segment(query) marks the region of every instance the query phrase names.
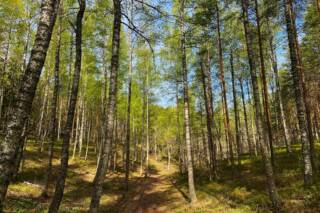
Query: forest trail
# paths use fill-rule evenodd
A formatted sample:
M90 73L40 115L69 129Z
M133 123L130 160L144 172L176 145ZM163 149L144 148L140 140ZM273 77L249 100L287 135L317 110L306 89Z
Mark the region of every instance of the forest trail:
M178 170L173 164L168 171L167 166L164 161L156 161L153 157L150 160L150 173L148 178L144 178L139 180L137 185L135 182L131 187L134 187L133 193L129 195L122 201L120 205L119 212L126 212L149 213L153 213L172 212L176 208L180 206L184 206L188 204L184 194L182 191L175 187L174 183L171 179L171 175Z

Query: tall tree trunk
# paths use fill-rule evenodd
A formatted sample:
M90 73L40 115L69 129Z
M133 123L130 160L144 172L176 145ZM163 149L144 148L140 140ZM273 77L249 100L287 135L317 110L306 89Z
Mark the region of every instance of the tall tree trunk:
M38 130L36 138L36 142L38 143L39 147L39 151L42 152L41 143L41 138L43 126L43 120L45 116L46 104L47 106L48 98L48 85L49 77L44 77L47 78L46 83L44 90L44 98L42 104L42 106L40 110L40 118L38 124Z
M19 91L17 96L17 100L13 108L13 112L10 117L7 127L7 131L4 142L0 144L0 211L2 210L8 186L12 177L15 160L19 146L22 141L20 139L24 124L31 112L32 104L39 79L46 57L47 51L49 46L54 25L56 17L57 9L59 4L59 0L43 0L41 6L40 19L34 44L27 67L23 76Z
M60 141L61 128L62 118L62 107L63 103L61 99L58 110L59 114L58 119L57 136L57 140Z
M216 173L216 168L215 161L216 163L215 157L216 159L214 148L215 150L215 145L213 141L213 133L212 129L213 123L213 105L212 107L213 99L212 90L211 86L212 82L211 81L210 62L210 58L208 50L204 50L204 53L200 53L201 61L201 73L203 88L204 97L206 113L207 135L209 149L210 159L209 172L210 170L210 181L213 177L215 179L217 174Z
M88 155L89 145L91 137L92 123L92 121L88 121L87 124L87 132L86 145L85 160L87 160Z
M84 130L85 132L84 128L86 121L85 105L85 101L83 96L81 107L81 114L82 112L81 119L80 133L79 138L79 148L78 157L81 157L82 152L83 140L85 136L84 133L85 135ZM84 86L84 91L86 90L86 86ZM84 97L84 94L83 95Z
M68 76L68 81L67 92L68 96L67 105L68 106L70 105L71 91L72 93L71 88L72 74L73 56L74 40L73 31L71 31L70 34L71 34L70 37L70 45L69 60L68 73L69 71ZM66 113L67 115L67 112Z
M130 124L131 118L131 103L132 83L132 78L133 58L133 52L132 37L132 33L133 32L129 31L129 49L130 53L129 58L130 56L129 63L128 83L128 93L127 106L126 135L126 145L125 143L126 151L126 162L125 183L126 191L130 190L129 189L129 184L130 164L130 150L131 130L131 122ZM133 10L133 5L130 5L130 16L132 20Z
M234 66L233 57L233 52L231 49L230 58L230 65L231 69L232 85L234 110L235 121L236 139L237 149L238 159L237 157L238 162L238 166L242 165L241 164L241 160L240 156L241 152L240 132L239 127L239 117L237 99L236 89L235 82Z
M0 71L0 76L5 76L6 74L7 66L9 57L9 53L11 41L12 30L12 26L11 24L9 29L7 43L5 50L5 53L3 61L3 66L1 70ZM2 86L4 85L2 81L5 79L0 79L0 84L1 82L0 89L0 126L2 122L3 102L4 102L5 88Z
M51 115L49 129L49 147L48 154L49 152L48 160L47 171L45 174L45 181L44 188L42 192L42 196L46 197L48 196L48 192L49 184L52 174L52 166L53 152L54 144L56 140L57 136L57 130L56 126L57 115L56 117L57 111L57 107L59 92L59 78L60 62L60 58L61 36L62 30L61 26L62 22L61 12L59 15L59 23L58 28L57 43L55 55L54 77L54 89L52 98L51 109Z
M204 126L203 121L203 109L201 101L199 101L200 115L200 120L201 136L203 147L203 151L204 155L203 158L207 167L209 170L209 177L210 181L212 179L211 164L210 156L210 152L207 145L206 140L205 134L203 126Z
M273 136L271 122L270 109L269 105L268 88L266 76L266 72L264 58L263 47L263 43L262 39L260 21L259 8L258 1L254 0L257 26L258 37L259 55L261 71L261 75L263 92L263 105L265 116L265 120L267 127L269 144L270 148L271 158L272 165L274 166L274 159Z
M246 106L244 94L243 83L242 77L239 77L240 88L241 90L241 95L243 110L245 124L246 134L248 145L249 149L250 157L254 157L253 156L255 152L253 147L255 146L252 143L249 132L248 119Z
M102 192L102 187L105 176L108 163L111 142L113 139L114 119L115 115L117 91L117 80L119 64L120 39L121 21L121 0L113 0L114 10L113 34L112 43L112 51L111 66L110 79L109 92L107 112L105 131L106 131L106 139L103 143L102 153L97 170L93 183L93 191L90 206L89 212L93 213L98 212L99 205Z
M247 94L248 98L248 102L251 106L252 110L251 108L251 126L253 142L253 148L255 156L257 156L260 149L260 146L256 139L256 128L254 124L255 124L255 115L254 104L251 99L251 93L249 79L244 82L246 82Z
M179 154L179 171L181 175L183 171L182 148L182 142L180 132L180 119L179 102L179 84L177 75L175 80L176 84L175 92L176 106L176 129L177 127L176 141L179 147L178 156ZM178 75L178 73L175 74Z
M218 43L219 63L219 76L222 92L223 105L225 120L225 127L227 135L226 137L228 146L229 146L230 162L231 160L232 173L234 176L234 164L233 143L233 137L231 131L229 115L227 98L226 96L227 92L224 74L223 52L222 48L221 29L220 22L221 22L220 18L220 14L218 2L217 0L215 5L216 9L217 30L218 36Z
M299 55L298 53L299 49L297 41L296 28L292 2L291 0L284 0L285 17L289 47L291 63L291 71L293 79L294 85L295 99L297 111L297 115L299 126L300 138L302 145L304 173L304 181L305 185L311 185L313 182L313 170L311 160L311 148L310 143L312 143L308 137L306 106L304 101L305 95L303 86L302 71L301 63L299 63Z
M74 135L75 133L74 142L73 148L72 161L75 157L76 151L77 145L78 147L79 136L79 132L80 118L81 108L80 110L81 101L82 101L81 98L81 93L80 95L79 101L80 103L78 104L76 104L75 115L76 115L75 124L75 128L72 128L72 131L75 132ZM72 143L72 140L71 141Z
M72 88L70 96L70 102L68 108L68 112L67 119L64 130L63 135L63 142L61 152L61 164L59 170L54 195L49 208L49 213L57 213L62 199L65 185L65 181L67 176L69 153L70 138L71 134L77 100L79 83L80 79L81 66L82 56L82 23L84 15L86 4L85 0L79 0L79 9L77 15L75 32L76 30L76 56L74 73L73 80Z
M143 166L145 155L145 146L144 142L145 136L145 110L146 106L145 95L145 86L143 82L143 89L142 106L142 122L141 120L142 126L140 138L141 147L140 148L141 159L140 164L140 175L144 174L143 173Z
M180 42L181 48L180 46L181 53L183 80L184 103L184 120L185 136L187 152L187 162L188 178L189 194L191 203L195 203L197 200L194 183L193 165L192 156L191 131L190 133L190 118L189 105L188 82L188 75L186 53L186 45L185 47L186 38L185 25L184 27L185 21L185 10L184 12L185 6L185 0L180 0L180 7L179 11L180 19L180 34L181 32Z
M276 189L273 171L272 164L270 158L270 154L268 150L268 136L267 127L264 121L261 106L259 94L258 81L256 74L256 67L254 59L252 31L249 29L248 10L248 0L242 0L243 22L245 33L247 52L249 63L253 95L255 112L255 117L257 130L259 139L259 143L263 161L264 165L268 188L269 196L271 200L274 211L278 211L281 206L281 201Z
M279 79L278 69L277 58L275 52L273 41L273 34L272 36L271 31L268 21L268 27L270 30L269 44L271 56L271 60L274 73L275 80L276 86L276 97L277 109L279 110L280 118L280 123L281 127L284 132L284 138L286 146L287 152L291 153L291 144L288 127L287 125L287 121L286 117L284 113L283 102L281 94L281 87Z
M147 69L146 78L146 150L145 167L145 177L147 177L149 172L149 139L149 125L150 121L149 110L149 73Z

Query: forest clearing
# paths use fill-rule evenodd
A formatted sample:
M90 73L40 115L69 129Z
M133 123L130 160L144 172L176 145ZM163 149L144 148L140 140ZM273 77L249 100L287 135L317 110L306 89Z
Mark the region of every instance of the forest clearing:
M71 212L168 213L177 212L320 212L320 0L0 0L0 212Z

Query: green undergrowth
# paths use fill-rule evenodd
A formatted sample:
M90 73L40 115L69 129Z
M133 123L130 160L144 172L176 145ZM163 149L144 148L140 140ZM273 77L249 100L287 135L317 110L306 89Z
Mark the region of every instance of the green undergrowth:
M195 180L198 199L198 203L193 211L196 212L271 212L271 204L268 197L261 158L255 156L252 160L247 154L241 157L241 166L235 168L235 173L232 177L231 166L225 161L219 163L218 179L211 181L208 178L208 171L201 169L195 169ZM316 175L314 185L306 188L303 183L303 171L301 165L302 158L301 154L300 145L294 145L291 153L287 153L284 148L280 148L276 149L275 171L276 183L278 188L278 192L282 199L282 212L320 212L320 176ZM175 180L175 185L187 194L187 174L182 174L176 173L172 180ZM319 154L320 152L320 147L318 143L316 149L318 162L320 162Z
M171 188L182 197L183 201L167 207L174 212L189 212L193 213L212 212L270 212L271 207L267 192L262 162L260 157L251 158L244 154L241 158L241 167L236 166L232 176L231 167L227 161L219 161L218 178L212 182L208 178L208 170L196 168L194 172L198 202L192 206L188 204L187 174L181 174L177 172L165 174L172 184ZM54 182L56 178L59 165L60 150L55 148L53 166L53 178L50 185L49 198L41 198L41 193L47 162L47 147L40 153L37 145L33 142L28 142L23 169L15 182L10 185L4 212L16 212L35 213L46 212L53 193ZM278 190L283 202L283 212L320 212L320 176L316 176L314 186L304 188L301 163L302 159L300 145L294 145L292 153L288 154L284 148L276 148L275 174ZM96 168L95 154L91 146L87 161L84 157L84 151L82 157L70 158L67 182L61 207L59 212L66 213L74 213L87 212L90 201L93 180ZM123 171L120 164L112 173L108 174L104 186L104 193L101 202L102 212L117 212L124 196ZM134 171L130 180L130 190L127 194L128 197L137 195L144 180L139 171L139 163L133 165ZM158 164L150 164L150 174L156 174L160 168ZM319 163L320 147L317 143L317 155ZM163 160L161 169L166 168L166 162ZM154 193L161 203L161 196L157 197Z

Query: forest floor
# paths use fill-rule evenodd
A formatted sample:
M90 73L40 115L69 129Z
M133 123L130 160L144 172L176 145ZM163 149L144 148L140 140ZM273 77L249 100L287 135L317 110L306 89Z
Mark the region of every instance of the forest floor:
M108 173L104 186L104 193L101 200L101 212L138 213L192 212L270 212L270 204L265 188L261 159L257 158L252 160L247 156L242 157L241 173L237 172L236 178L232 178L230 168L226 162L220 162L219 181L209 181L205 170L195 170L195 178L198 200L197 204L190 206L188 202L187 175L180 175L176 166L172 164L169 171L165 160L157 162L154 158L150 159L149 177L147 178L140 174L139 165L136 166L136 171L132 173L130 179L129 192L125 193L124 186L124 176L120 166L116 172ZM276 183L283 201L284 212L320 212L320 192L319 175L317 179L317 184L307 189L303 187L303 180L299 164L301 157L299 146L294 146L292 154L287 154L284 149L278 149L276 153ZM16 182L10 185L7 200L5 207L5 212L46 212L51 198L45 199L40 196L47 162L47 151L39 152L37 146L30 142L26 150L24 166ZM59 212L71 213L82 212L87 212L89 204L96 164L94 156L89 156L87 160L77 157L72 160L71 156L64 197ZM59 164L59 150L55 150L54 170L55 174ZM50 194L53 194L53 185L51 185ZM316 148L319 157L320 146Z

